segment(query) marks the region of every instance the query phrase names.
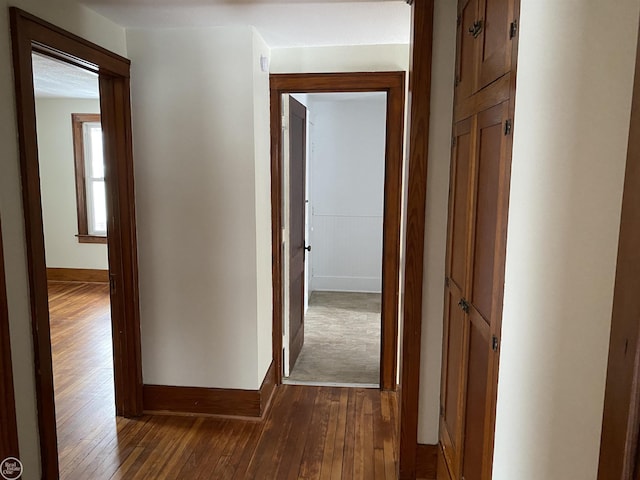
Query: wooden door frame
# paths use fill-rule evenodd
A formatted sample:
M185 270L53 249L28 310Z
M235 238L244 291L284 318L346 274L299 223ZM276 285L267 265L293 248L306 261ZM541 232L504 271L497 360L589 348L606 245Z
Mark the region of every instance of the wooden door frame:
M412 16L411 50L409 80L410 115L409 120L408 170L404 289L400 397L399 474L400 480L416 478L418 443L418 426L421 348L422 304L426 211L428 154L429 148L434 0L407 0L411 4Z
M57 442L46 270L37 142L35 105L31 54L34 50L99 74L100 102L104 140L107 202L109 211L108 228L109 267L111 286L111 314L112 320L116 414L129 417L142 414L142 379L138 298L137 252L131 122L130 117L130 61L19 9L11 7L10 16L17 115L31 309L40 446L43 478L58 478Z
M636 457L639 453L640 411L640 326L637 321L640 316L640 298L638 294L640 287L640 257L636 248L640 240L640 138L640 50L637 51L627 155L614 294L611 331L601 439L598 480L621 479L631 479L636 467ZM640 49L640 34L637 42Z
M387 92L387 101L383 237L382 280L381 380L380 385L383 390L395 390L397 355L400 259L400 228L404 125L405 71L396 72L275 74L270 74L271 138L271 170L273 282L273 360L276 371L276 380L278 384L282 383L283 369L283 286L282 282L283 262L281 247L282 243L282 176L283 172L281 119L282 113L281 99L283 94L300 93L361 92Z
M9 323L3 250L2 229L0 223L0 426L0 461L9 457L19 458L19 451L14 389L11 353Z

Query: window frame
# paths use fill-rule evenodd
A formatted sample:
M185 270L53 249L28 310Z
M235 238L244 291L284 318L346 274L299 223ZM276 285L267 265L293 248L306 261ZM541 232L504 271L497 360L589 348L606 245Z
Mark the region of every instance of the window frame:
M101 123L101 114L72 113L72 125L76 192L77 217L78 225L78 233L76 236L79 243L107 244L107 235L98 235L89 233L89 220L87 200L86 162L85 155L84 128L84 123Z

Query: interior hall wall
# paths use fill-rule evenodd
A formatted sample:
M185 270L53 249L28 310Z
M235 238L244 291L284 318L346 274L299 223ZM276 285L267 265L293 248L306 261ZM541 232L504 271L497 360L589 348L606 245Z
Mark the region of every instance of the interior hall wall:
M255 69L261 55L268 51L251 26L217 28L127 29L127 43L132 65L132 104L138 233L143 375L145 383L151 384L255 390L259 388L270 359L270 262L270 182L268 172L268 77Z

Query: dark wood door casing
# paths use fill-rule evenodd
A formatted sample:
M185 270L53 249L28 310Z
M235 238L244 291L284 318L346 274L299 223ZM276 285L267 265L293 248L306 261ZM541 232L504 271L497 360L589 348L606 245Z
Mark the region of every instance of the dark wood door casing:
M599 463L598 480L636 480L640 474L637 468L640 450L640 321L640 273L640 253L638 247L640 243L640 38L639 34L632 103L624 186L611 326Z
M407 157L407 182L404 292L400 371L400 419L399 474L400 480L416 478L420 379L423 275L425 242L425 213L427 193L427 175L429 143L432 55L434 8L434 0L411 1L412 27L409 84L410 111L408 125L409 137Z
M0 224L0 427L0 461L9 457L19 458L19 451L13 377L7 297L2 235L2 229Z
M142 414L142 379L138 298L137 251L129 80L130 62L126 59L12 6L10 14L15 86L28 265L41 459L43 478L58 479L57 441L47 291L47 283L42 216L32 67L31 58L33 50L98 74L106 169L107 207L109 211L108 232L109 266L112 289L111 301L116 409L117 415L136 416Z
M290 229L289 243L289 367L291 371L297 360L304 343L304 301L305 279L305 206L306 194L305 190L306 178L306 130L307 112L305 106L289 95L289 206Z

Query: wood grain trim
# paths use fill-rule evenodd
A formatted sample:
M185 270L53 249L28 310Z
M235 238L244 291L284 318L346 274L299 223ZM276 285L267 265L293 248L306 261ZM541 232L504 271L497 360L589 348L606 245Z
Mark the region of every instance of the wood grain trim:
M385 91L390 88L404 88L404 72L391 71L389 72L359 72L337 73L309 73L287 74L270 74L271 86L283 93L311 93L334 92L358 92Z
M387 97L387 127L384 190L382 288L381 310L382 314L381 347L381 389L386 390L396 390L397 385L398 331L400 260L402 192L402 174L404 143L404 121L405 93L403 72L401 85L389 86Z
M411 110L409 133L407 212L403 320L404 324L402 339L400 417L399 476L400 480L416 478L417 444L420 370L423 271L425 221L431 89L431 80L434 0L425 0L412 5L412 28L410 77L409 81Z
M89 244L108 244L108 239L106 236L86 235L80 235L76 235L78 243Z
M128 76L108 76L100 75L99 79L105 158L107 194L107 208L111 214L107 224L108 237L110 281L112 285L111 298L111 312L114 332L119 332L119 337L114 342L114 371L116 407L117 414L127 417L134 417L142 414L143 394L139 301L135 191L131 120L130 81Z
M9 327L8 306L6 292L6 281L4 265L2 231L0 224L0 426L0 460L9 457L19 458L19 450L14 391Z
M640 50L638 50L633 91L631 114L618 251L606 385L600 449L598 480L637 478L636 467L639 454L638 450L640 426L640 326L638 322L640 315L640 298L638 294L640 287L640 257L637 247L640 241ZM640 35L637 44L640 49Z
M436 475L437 480L452 480L451 476L448 469L447 462L444 455L443 446L440 444L437 451L437 477Z
M416 469L416 478L423 480L437 480L437 466L439 445L419 444L417 446Z
M47 279L42 218L33 80L31 59L32 49L99 73L101 110L107 175L107 202L111 214L109 220L109 267L114 288L111 297L111 308L114 336L113 340L116 411L117 415L134 416L142 414L142 380L137 275L137 250L129 90L130 61L37 18L15 7L10 7L10 18L16 103L28 267L41 459L43 478L58 478L57 442L47 293Z
M158 385L143 385L144 411L148 413L167 413L255 417L263 417L267 411L273 394L275 390L275 372L274 365L272 362L259 390L222 389L216 388L190 387Z
M143 389L143 403L145 413L169 413L242 416L249 417L259 417L261 409L259 390L243 390L157 385L145 385Z
M463 100L454 107L454 124L468 118L476 113L487 109L510 99L512 80L512 73L507 73L490 85L471 96Z
M109 282L109 270L87 269L63 268L47 268L47 277L48 281L78 282L95 283L105 283Z
M40 39L44 40L36 49L64 61L89 70L121 76L129 77L130 60L58 27L16 7L11 7L10 10L15 22L24 25L28 25L29 31L25 32L31 39L36 40Z
M264 416L269 408L271 404L272 399L276 389L276 382L275 365L273 361L269 367L261 386L259 391L260 397L260 416Z
M284 316L283 305L283 282L284 278L283 263L283 242L282 227L283 223L282 192L282 131L280 127L282 114L281 95L280 91L270 86L270 125L271 147L271 189L272 255L272 299L273 307L272 344L272 361L276 374L276 385L282 383L284 357L283 352L283 320Z
M350 92L382 91L387 93L387 130L386 134L383 254L383 275L381 370L381 388L385 390L395 390L397 365L398 311L400 261L399 254L404 122L404 94L405 72L368 72L364 73L289 74L270 74L271 136L271 190L272 212L272 235L273 327L273 352L277 383L282 383L282 336L283 310L282 306L283 270L282 247L282 179L281 96L288 93Z

